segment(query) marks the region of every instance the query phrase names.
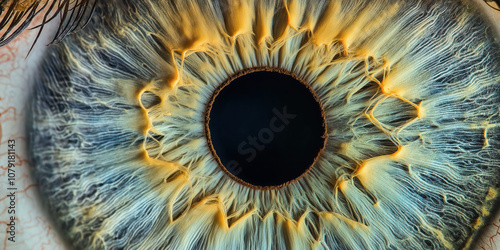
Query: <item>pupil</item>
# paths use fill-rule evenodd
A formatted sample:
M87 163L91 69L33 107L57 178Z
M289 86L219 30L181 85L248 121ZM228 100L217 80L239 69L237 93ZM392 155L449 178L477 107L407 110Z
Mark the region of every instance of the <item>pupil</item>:
M230 173L231 177L242 183L255 188L268 188L284 185L299 178L310 169L325 143L325 136L326 126L321 107L312 91L304 84L292 75L287 73L254 69L250 72L244 72L229 80L215 92L207 109L207 122L206 127L208 140L213 154L223 169Z

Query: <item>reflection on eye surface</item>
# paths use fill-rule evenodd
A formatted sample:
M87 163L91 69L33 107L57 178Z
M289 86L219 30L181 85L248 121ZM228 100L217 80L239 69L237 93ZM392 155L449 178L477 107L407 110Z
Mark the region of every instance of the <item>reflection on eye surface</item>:
M337 247L414 248L432 246L438 248L462 246L481 223L482 216L489 211L497 183L498 121L498 98L494 94L498 87L498 57L493 52L491 38L485 37L479 20L463 14L458 6L448 2L422 6L418 4L381 2L375 4L345 3L341 6L311 2L288 1L285 9L273 8L274 2L232 6L204 3L202 7L180 3L152 8L151 3L135 3L132 13L96 13L110 15L118 22L100 24L98 17L88 29L66 40L61 46L51 48L37 87L33 140L34 156L40 186L60 224L77 245L97 247L194 246L240 246ZM298 182L275 191L255 191L235 183L221 172L207 150L203 135L203 106L213 90L232 73L250 66L273 66L288 69L308 80L328 110L329 138L325 152L311 172ZM149 108L146 92L162 100ZM135 21L139 15L149 17L138 27Z

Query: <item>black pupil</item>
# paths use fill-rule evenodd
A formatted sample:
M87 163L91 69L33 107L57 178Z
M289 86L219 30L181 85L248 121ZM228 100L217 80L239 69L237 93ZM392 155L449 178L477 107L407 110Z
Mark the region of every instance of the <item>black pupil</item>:
M238 179L255 186L278 186L296 179L306 172L311 166L323 146L325 129L320 106L309 89L303 84L292 76L282 73L266 71L257 71L238 77L221 90L214 100L209 116L209 127L212 145L223 166Z

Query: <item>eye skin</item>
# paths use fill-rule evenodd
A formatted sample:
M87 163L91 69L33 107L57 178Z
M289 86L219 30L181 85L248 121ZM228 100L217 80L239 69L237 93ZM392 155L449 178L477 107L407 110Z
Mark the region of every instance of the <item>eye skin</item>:
M36 36L36 30L26 30L10 43L0 48L0 121L1 155L0 186L2 187L0 203L0 219L2 227L7 227L13 214L9 214L10 200L6 196L10 193L6 190L9 185L7 165L8 159L8 140L15 140L15 189L16 195L15 214L16 242L8 241L9 234L3 228L0 237L1 241L0 248L5 249L38 249L44 246L48 249L68 249L55 228L48 213L43 207L42 202L43 198L39 197L38 186L32 178L32 168L27 151L27 135L23 127L26 121L27 106L34 76L39 62L42 58L47 47L44 45L51 41L51 37L56 31L56 22L47 25L39 40L28 57L28 51ZM35 22L40 21L39 17Z
M44 242L48 242L46 241L48 238L52 238L52 236L56 237L53 230L48 230L46 229L50 227L50 224L47 219L39 219L38 221L40 221L38 225L38 228L40 228L39 232L45 232L42 234L38 234L39 236L40 241L38 241L38 243L43 241ZM4 146L5 137L7 133L11 131L15 131L16 130L12 130L9 128L15 128L18 123L17 122L19 121L13 122L12 122L8 115L2 115L2 146ZM27 193L31 193L30 194L29 196L28 194L26 199L34 199L35 193L37 192L33 191L28 191L33 189L37 187L32 187L30 188L29 188ZM6 102L7 98L2 98L2 102L1 107L11 107L8 102L7 104ZM16 132L12 134L16 134L12 136L19 136L19 137L22 142L23 138L22 131L17 131ZM10 111L6 109L6 114L12 114L12 117L16 116L17 112ZM49 240L50 244L55 243L56 245L62 241L58 240L53 241ZM3 86L5 82L5 86L9 85L11 81L1 81ZM23 94L24 89L20 88L18 89L16 93ZM484 242L486 247L492 242L488 240ZM24 166L28 167L29 163L25 162L20 166ZM23 152L22 149L22 145L20 142L19 151L19 152ZM46 238L39 235L45 235L46 232L49 232L47 237ZM499 238L497 237L492 237L493 241L497 240ZM26 239L25 237L27 243L33 239ZM17 116L22 116L23 114L22 112L18 112L21 114ZM27 245L32 244L34 245L37 243L35 242L34 243L30 243ZM19 200L23 199L22 198L22 196L19 196ZM18 106L17 105L14 107L22 107L22 105ZM37 221L36 219L34 219L30 221ZM2 68L3 70L4 66L2 63ZM8 120L4 122L3 118L4 119ZM11 124L10 127L6 127L10 124ZM1 49L4 51L5 47ZM25 183L27 184L30 182L28 181ZM21 215L20 220L25 218L21 218L22 217ZM18 176L19 179L22 176ZM26 176L27 180L29 180L28 176L27 178ZM27 188L30 185L26 185ZM5 202L5 200L2 200L2 202ZM8 124L6 125L4 127L4 124ZM22 205L21 200L20 202ZM42 216L39 217L42 218ZM498 221L498 219L495 220ZM23 45L18 45L21 46ZM19 56L22 57L24 56ZM28 64L30 63L25 63ZM12 94L15 95L17 94Z

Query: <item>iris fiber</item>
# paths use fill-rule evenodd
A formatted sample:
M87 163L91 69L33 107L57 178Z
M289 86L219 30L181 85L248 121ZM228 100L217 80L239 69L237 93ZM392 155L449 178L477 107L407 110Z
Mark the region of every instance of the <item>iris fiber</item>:
M485 23L473 8L460 1L349 1L291 0L143 1L108 1L100 3L87 28L51 48L41 68L34 96L31 148L40 188L57 222L74 245L83 248L174 248L179 249L216 248L371 249L406 249L455 248L469 245L498 197L499 175L500 124L499 109L500 69L498 47ZM277 189L261 190L242 185L223 172L210 152L204 133L204 110L214 91L227 79L243 70L257 67L281 69L297 75L315 92L324 110L328 138L324 149L309 171L299 180Z

